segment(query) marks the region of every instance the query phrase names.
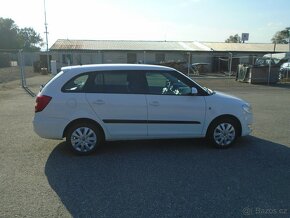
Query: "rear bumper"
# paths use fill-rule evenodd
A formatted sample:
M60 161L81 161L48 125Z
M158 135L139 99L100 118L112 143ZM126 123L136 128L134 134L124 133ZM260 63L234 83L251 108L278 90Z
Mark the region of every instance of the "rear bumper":
M33 128L35 133L42 138L51 139L63 139L63 132L66 125L65 126L66 121L62 119L56 118L52 118L48 117L44 118L41 118L36 114L33 120Z

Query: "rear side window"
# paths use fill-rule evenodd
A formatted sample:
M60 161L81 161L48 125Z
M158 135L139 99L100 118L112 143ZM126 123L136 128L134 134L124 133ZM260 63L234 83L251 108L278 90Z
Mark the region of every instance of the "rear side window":
M62 91L65 92L84 92L85 87L88 80L89 76L88 74L84 74L77 76L70 80L63 86Z
M127 78L127 73L125 72L105 72L107 73L103 73L103 91L106 93L128 93Z
M142 94L146 93L147 89L147 82L144 73L140 72L128 71L105 71L103 72L96 72L92 84L90 81L88 92L93 93L106 93L127 94Z
M89 81L87 91L90 93L128 93L127 74L126 72L121 72L112 71L108 72L95 72L93 78Z

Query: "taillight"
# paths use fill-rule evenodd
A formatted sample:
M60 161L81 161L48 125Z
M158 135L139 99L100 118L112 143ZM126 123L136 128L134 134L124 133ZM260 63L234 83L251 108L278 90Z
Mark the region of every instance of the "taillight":
M36 98L35 111L35 112L39 112L45 109L45 108L49 103L52 98L53 97L47 96L43 95L45 96L39 96Z

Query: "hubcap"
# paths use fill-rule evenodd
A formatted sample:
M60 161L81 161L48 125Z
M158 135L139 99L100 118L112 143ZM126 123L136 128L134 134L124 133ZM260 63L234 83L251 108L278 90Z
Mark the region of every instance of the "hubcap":
M97 141L97 137L94 131L91 129L87 127L79 127L72 133L71 138L71 143L75 150L82 152L87 152L92 150L96 145Z
M224 146L228 145L234 141L235 137L235 130L234 126L229 123L221 123L215 128L214 133L214 138L215 142L219 145Z

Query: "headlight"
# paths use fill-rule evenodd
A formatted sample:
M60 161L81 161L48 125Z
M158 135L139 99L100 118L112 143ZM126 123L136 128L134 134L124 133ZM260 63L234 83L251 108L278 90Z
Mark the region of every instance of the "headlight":
M248 113L252 113L252 108L249 104L245 104L243 105L242 106L243 110Z

